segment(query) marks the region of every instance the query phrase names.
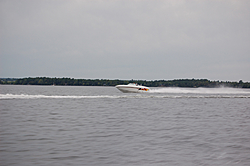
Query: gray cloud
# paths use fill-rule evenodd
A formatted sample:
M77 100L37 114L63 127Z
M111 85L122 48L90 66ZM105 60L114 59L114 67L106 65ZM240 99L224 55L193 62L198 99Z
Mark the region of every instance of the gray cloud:
M198 78L206 78L214 80L241 80L250 81L250 55L250 34L249 30L250 24L250 2L246 0L222 0L218 1L196 0L189 1L185 0L169 1L158 0L154 1L127 1L123 0L111 1L55 1L13 1L1 0L0 4L1 16L1 77L48 76L86 78L151 79Z

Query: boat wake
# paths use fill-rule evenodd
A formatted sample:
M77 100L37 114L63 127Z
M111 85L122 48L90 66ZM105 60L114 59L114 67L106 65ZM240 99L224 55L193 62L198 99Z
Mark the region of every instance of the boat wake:
M47 95L38 95L18 94L0 94L0 100L22 99L137 99L162 98L174 98L172 99L181 98L250 98L250 94L209 94L211 95L205 94L188 94L189 92L177 94L173 94L173 91L172 94L158 94L160 95L152 94L153 93L164 93L156 89L156 91L155 92L151 92L146 95L147 94L143 94L123 95L107 95L87 96L71 96L51 95L53 96Z
M101 95L97 96L67 96L53 95L49 96L51 95L36 95L20 94L0 94L0 99L76 99L93 98L111 98L112 96Z

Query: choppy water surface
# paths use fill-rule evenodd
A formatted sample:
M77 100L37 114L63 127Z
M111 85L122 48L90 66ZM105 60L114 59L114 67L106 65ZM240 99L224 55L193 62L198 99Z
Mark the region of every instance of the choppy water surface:
M200 88L193 89L189 88L152 88L151 93L133 94L125 94L112 87L83 87L37 86L0 86L0 165L17 166L50 165L54 166L69 165L140 165L144 166L153 165L250 165L250 89L218 88L214 89Z

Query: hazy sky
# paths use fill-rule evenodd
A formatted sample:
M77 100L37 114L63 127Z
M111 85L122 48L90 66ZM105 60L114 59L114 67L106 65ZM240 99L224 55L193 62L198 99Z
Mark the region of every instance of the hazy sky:
M197 78L206 78L211 80L250 81L250 0L244 0L0 0L0 77L34 77L38 76L82 78L133 79L154 80L162 79Z

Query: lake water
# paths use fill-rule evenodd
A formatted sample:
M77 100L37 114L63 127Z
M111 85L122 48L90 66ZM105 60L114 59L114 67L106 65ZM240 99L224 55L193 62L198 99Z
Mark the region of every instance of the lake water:
M152 88L151 93L130 94L123 93L112 87L101 87L39 86L20 86L0 85L0 165L7 166L59 166L66 165L107 166L111 165L124 166L132 165L149 166L182 165L198 166L203 165L234 166L235 165L250 166L250 89L217 88L213 89L205 88Z

